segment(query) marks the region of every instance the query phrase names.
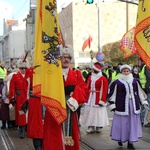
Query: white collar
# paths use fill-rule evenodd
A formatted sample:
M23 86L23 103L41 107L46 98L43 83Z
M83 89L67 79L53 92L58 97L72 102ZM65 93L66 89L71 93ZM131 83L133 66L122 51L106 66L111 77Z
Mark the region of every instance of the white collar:
M100 70L100 72L96 74L94 73L92 73L92 80L96 80L100 78L102 76L102 72Z
M68 74L69 68L64 68L66 69L62 69L63 76L65 80L66 81Z
M131 83L133 80L133 76L131 72L129 75L126 75L120 74L120 79L121 79L129 83Z

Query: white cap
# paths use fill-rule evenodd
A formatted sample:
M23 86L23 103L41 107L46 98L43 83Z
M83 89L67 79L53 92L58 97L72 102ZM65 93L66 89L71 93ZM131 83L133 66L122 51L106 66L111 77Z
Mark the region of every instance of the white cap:
M101 71L103 66L102 65L101 63L95 63L92 67L94 70L100 72Z
M17 67L19 68L23 67L27 67L27 62L23 62L20 58L17 62Z
M120 72L124 69L129 69L131 71L132 70L131 66L130 66L126 64L125 65L121 65L120 68Z
M60 55L63 56L63 54L67 54L70 55L71 58L73 58L73 49L71 45L67 45L63 47L64 46L60 45Z

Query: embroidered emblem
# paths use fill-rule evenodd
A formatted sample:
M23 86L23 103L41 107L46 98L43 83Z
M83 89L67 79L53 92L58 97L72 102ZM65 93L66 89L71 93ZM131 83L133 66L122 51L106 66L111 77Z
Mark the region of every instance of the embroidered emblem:
M42 50L42 54L44 54L44 61L46 61L50 64L55 64L58 68L59 64L57 61L58 58L60 60L61 59L60 54L58 35L57 21L56 14L57 13L56 0L53 0L53 4L52 2L49 2L49 5L46 5L45 8L49 13L50 11L50 14L54 19L55 28L54 26L53 29L55 35L51 36L47 34L43 31L42 32L42 41L43 43L47 43L49 44L49 48L48 48L44 50Z

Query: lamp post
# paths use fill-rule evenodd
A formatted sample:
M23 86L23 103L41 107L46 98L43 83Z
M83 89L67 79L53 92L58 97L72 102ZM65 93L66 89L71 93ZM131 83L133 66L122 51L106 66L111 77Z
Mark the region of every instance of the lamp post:
M101 21L100 23L101 19L101 15L100 2L99 1L101 0L98 0L97 4L98 14L98 51L96 55L96 57L97 61L102 62L104 61L105 57L104 53L102 53L101 40ZM103 1L104 3L104 0Z

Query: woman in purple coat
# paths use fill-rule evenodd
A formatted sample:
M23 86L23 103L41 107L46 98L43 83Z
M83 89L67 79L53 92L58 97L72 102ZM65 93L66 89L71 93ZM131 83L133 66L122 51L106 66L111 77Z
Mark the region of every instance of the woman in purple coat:
M127 147L127 148L131 149L135 149L133 144L134 142L138 142L138 139L142 137L142 129L140 116L141 110L141 105L148 105L147 101L146 100L147 96L146 95L140 86L137 80L138 79L133 78L133 76L131 72L131 67L128 65L122 65L120 68L121 75L120 75L119 79L115 80L110 86L110 90L108 95L110 106L111 111L114 111L114 113L111 130L110 135L112 139L113 140L118 141L118 145L120 146L124 145L122 143L128 142Z

